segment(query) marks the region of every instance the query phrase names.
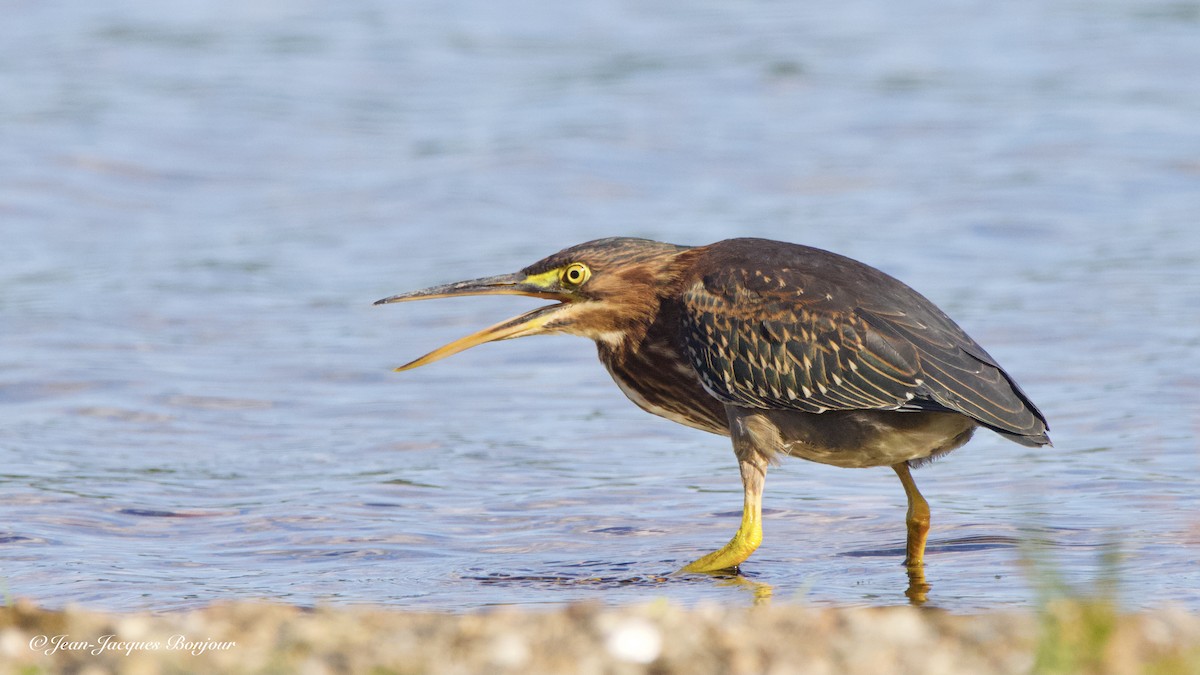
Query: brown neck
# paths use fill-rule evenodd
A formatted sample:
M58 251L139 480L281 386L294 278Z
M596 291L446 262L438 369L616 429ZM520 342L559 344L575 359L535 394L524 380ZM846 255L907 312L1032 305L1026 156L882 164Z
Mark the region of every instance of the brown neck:
M623 364L630 355L643 350L648 342L661 342L669 339L678 332L678 298L682 294L684 285L690 282L687 272L699 250L695 249L685 249L670 254L653 274L647 274L645 278L630 279L628 283L646 285L654 291L642 294L643 300L622 319L615 332L621 334L621 339L616 341L597 341L600 358L607 364Z

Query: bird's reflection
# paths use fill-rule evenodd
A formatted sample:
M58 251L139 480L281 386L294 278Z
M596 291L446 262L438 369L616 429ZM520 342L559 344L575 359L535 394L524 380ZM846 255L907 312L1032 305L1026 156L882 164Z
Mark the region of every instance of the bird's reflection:
M743 589L749 596L753 606L762 606L770 604L775 590L773 584L745 577L740 570L724 570L719 573L700 573L695 576L714 578L717 586ZM907 585L902 592L912 607L923 607L927 602L931 587L926 578L924 565L906 567Z
M768 583L749 579L739 572L723 578L718 582L718 586L735 587L740 588L750 595L752 604L756 606L769 605L774 592L774 587Z
M924 565L907 566L908 585L904 594L908 598L911 605L915 607L922 607L927 601L929 591L932 589L926 579Z

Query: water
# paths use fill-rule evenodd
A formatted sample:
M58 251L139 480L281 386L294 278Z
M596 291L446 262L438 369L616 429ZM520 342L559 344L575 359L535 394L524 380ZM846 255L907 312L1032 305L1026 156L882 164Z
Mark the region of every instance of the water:
M510 271L577 241L622 233L694 245L741 234L792 240L837 250L897 274L943 306L1014 374L1051 420L1054 449L1026 449L989 434L915 476L933 506L929 604L959 611L1033 606L1046 568L1082 590L1115 576L1129 608L1176 603L1200 610L1200 392L1200 246L1199 7L1194 2L724 3L553 2L153 3L24 2L6 8L0 39L0 255L0 577L9 596L117 610L182 608L233 598L460 610L492 604L551 605L578 600L752 603L757 596L840 605L904 604L903 492L889 469L843 470L791 459L768 474L766 540L739 580L670 577L670 571L724 542L737 526L741 490L728 441L645 415L620 396L583 339L540 338L489 345L407 374L389 368L538 301L503 297L372 308L371 300L435 283Z

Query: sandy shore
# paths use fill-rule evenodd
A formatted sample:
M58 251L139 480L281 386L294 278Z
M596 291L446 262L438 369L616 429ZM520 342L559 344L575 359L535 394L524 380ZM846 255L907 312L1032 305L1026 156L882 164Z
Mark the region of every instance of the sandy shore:
M1193 675L1200 672L1200 617L1174 609L1119 616L1106 604L1058 603L1041 613L1006 613L966 616L910 608L838 609L778 605L752 608L682 608L665 602L622 608L582 605L547 611L505 609L467 614L445 614L369 608L324 608L313 610L262 603L221 604L190 612L159 614L108 614L82 610L48 611L21 601L0 609L0 675L40 673L204 673L541 674L830 674L948 675L1050 673Z

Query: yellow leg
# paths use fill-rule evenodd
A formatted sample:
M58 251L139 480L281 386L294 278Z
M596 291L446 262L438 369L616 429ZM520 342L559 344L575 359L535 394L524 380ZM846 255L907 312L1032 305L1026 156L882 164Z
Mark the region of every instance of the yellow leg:
M930 513L928 504L918 490L912 478L908 465L903 462L892 467L899 477L907 496L908 508L906 521L907 525L907 540L905 564L910 568L921 567L923 563L924 553L930 525Z
M729 543L719 550L704 556L684 567L681 572L713 572L735 568L744 561L755 551L762 541L761 510L761 502L763 487L765 482L766 462L760 455L753 454L748 459L738 459L744 488L744 505L742 519L739 528Z

